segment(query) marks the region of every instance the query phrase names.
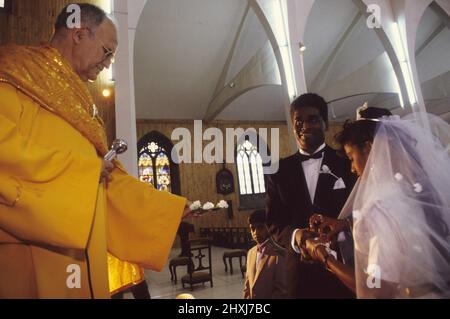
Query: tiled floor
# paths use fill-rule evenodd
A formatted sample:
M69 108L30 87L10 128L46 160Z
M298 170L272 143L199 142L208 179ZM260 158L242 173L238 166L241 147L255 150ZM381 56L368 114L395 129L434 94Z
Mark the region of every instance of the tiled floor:
M212 261L213 283L214 287L210 288L210 283L200 284L194 286L194 291L191 292L190 287L182 288L181 277L186 274L186 266L178 267L177 272L178 282L176 286L170 279L170 272L167 265L161 273L145 270L146 279L150 289L150 293L153 299L175 299L178 295L186 293L193 295L197 299L242 299L242 295L244 280L239 269L239 263L237 259L233 259L234 274L226 273L224 267L222 258L223 252L230 249L216 247L212 247ZM171 253L169 259L178 256L180 252L180 248L174 248ZM132 298L132 294L126 294L124 298Z

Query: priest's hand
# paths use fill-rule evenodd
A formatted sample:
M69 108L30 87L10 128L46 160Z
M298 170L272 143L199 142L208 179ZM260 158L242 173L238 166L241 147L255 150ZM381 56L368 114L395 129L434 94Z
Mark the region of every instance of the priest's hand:
M109 176L115 167L110 161L102 160L102 165L100 177L100 183L104 182L109 180Z
M185 206L183 214L182 219L189 218L195 218L200 216L200 215L192 211L190 207L192 204L192 202L188 200Z

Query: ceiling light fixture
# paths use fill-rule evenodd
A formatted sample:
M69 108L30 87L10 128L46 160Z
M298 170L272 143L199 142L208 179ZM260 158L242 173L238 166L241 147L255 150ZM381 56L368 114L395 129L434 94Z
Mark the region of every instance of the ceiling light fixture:
M299 49L301 53L305 52L306 51L306 47L301 41L299 44Z
M109 89L104 89L102 92L103 97L108 98L111 96L111 90Z

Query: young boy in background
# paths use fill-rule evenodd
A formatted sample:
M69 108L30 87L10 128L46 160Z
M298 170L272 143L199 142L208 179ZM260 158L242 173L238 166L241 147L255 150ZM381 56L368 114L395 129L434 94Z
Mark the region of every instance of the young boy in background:
M254 212L249 216L248 221L252 236L257 245L249 250L247 257L247 269L244 290L244 299L280 299L287 298L286 277L286 258L281 254L279 250L274 247L270 239L268 229L266 225L266 214L264 210L259 210Z

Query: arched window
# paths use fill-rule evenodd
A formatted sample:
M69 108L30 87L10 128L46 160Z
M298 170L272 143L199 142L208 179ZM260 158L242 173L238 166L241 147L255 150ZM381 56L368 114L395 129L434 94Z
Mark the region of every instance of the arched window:
M143 182L151 184L158 190L170 192L176 194L180 194L179 177L179 172L178 165L173 162L170 156L171 156L173 145L170 140L160 133L155 131L146 135L138 144L139 156L138 160L139 175L139 179Z
M240 202L240 209L254 209L263 208L265 201L266 185L263 167L264 169L263 161L258 148L258 145L265 147L267 147L265 143L258 137L258 141L257 146L253 144L248 137L247 137L238 143L236 155L236 162L238 175Z
M239 175L240 194L245 195L258 194L265 193L265 183L263 169L262 159L258 151L257 146L253 145L249 140L246 140L238 146L237 157L238 177Z

